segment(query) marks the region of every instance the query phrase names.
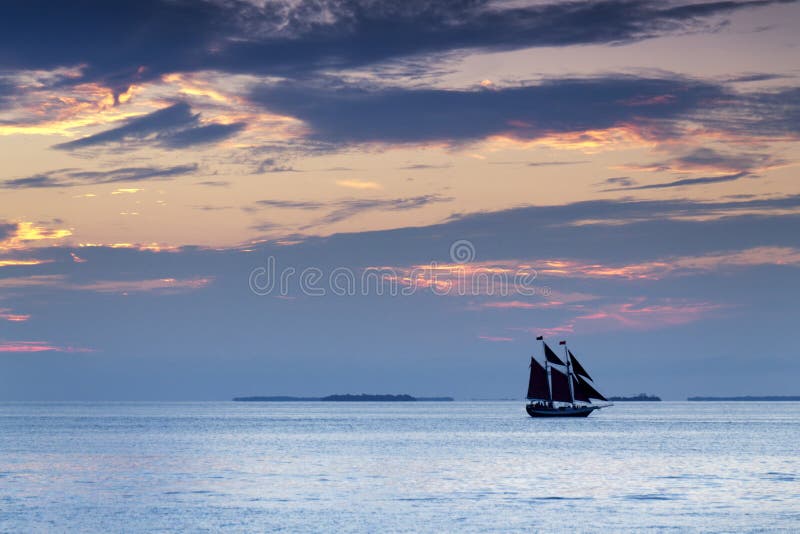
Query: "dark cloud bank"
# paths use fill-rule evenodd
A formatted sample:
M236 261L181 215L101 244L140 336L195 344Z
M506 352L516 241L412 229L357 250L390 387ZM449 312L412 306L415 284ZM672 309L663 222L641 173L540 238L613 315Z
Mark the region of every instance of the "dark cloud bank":
M652 0L573 1L505 7L489 0L339 1L268 1L262 7L246 1L179 1L153 0L109 2L86 0L78 4L32 0L4 2L0 19L0 48L10 53L0 54L0 68L8 70L87 66L81 78L65 82L98 81L122 93L133 81L151 79L167 72L183 72L210 69L239 73L281 74L295 77L318 71L362 66L423 54L427 55L465 49L503 50L528 47L627 42L703 27L736 11L778 3L766 0L705 2L680 6Z

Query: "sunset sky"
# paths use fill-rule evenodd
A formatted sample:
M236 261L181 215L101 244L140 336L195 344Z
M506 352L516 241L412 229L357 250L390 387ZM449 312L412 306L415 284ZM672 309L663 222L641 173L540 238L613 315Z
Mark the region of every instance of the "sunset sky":
M9 1L0 11L0 399L222 399L249 394L405 393L473 398L523 398L529 355L542 356L535 336L545 334L554 345L565 337L606 394L656 393L673 400L691 395L798 394L800 269L800 3L788 1L346 1L86 1L76 2ZM395 296L372 287L342 296L330 285L337 268L361 281L365 272L380 272L380 283L418 290ZM277 274L295 269L285 291L255 292L251 284L273 259ZM533 291L498 291L474 281L477 272L499 280L525 275ZM322 296L302 290L300 274L309 267L321 274ZM469 280L469 291L437 291L460 276Z

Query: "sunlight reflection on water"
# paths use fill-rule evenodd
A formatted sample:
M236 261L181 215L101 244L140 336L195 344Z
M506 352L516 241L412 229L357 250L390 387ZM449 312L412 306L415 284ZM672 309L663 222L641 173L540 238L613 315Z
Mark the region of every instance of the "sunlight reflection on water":
M532 530L685 529L719 531L766 529L795 530L800 524L800 464L796 447L800 434L800 403L621 403L586 419L535 420L526 416L522 402L389 403L226 403L0 403L0 531L82 530L86 531L193 530L367 530L371 531Z

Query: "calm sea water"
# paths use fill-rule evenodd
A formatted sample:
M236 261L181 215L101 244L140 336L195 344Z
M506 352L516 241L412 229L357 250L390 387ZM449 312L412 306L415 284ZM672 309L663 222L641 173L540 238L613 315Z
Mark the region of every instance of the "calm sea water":
M800 403L622 403L582 420L533 420L519 402L393 403L0 403L0 531L252 531L528 531L535 530L606 531L633 529L713 531L800 530Z

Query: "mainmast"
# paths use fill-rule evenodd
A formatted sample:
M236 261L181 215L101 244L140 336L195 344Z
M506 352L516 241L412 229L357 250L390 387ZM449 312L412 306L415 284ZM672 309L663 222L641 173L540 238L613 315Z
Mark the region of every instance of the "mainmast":
M545 344L543 336L537 336L536 340L542 341L543 351L545 354L545 366L547 378L548 396L550 404L552 405L553 394L552 387L552 382L550 366L549 361L546 356L545 348Z
M570 359L568 349L566 345L566 341L564 339L558 343L564 346L566 367L567 371L567 379L569 387L570 396L571 404L575 405L575 400L573 380L573 373Z

